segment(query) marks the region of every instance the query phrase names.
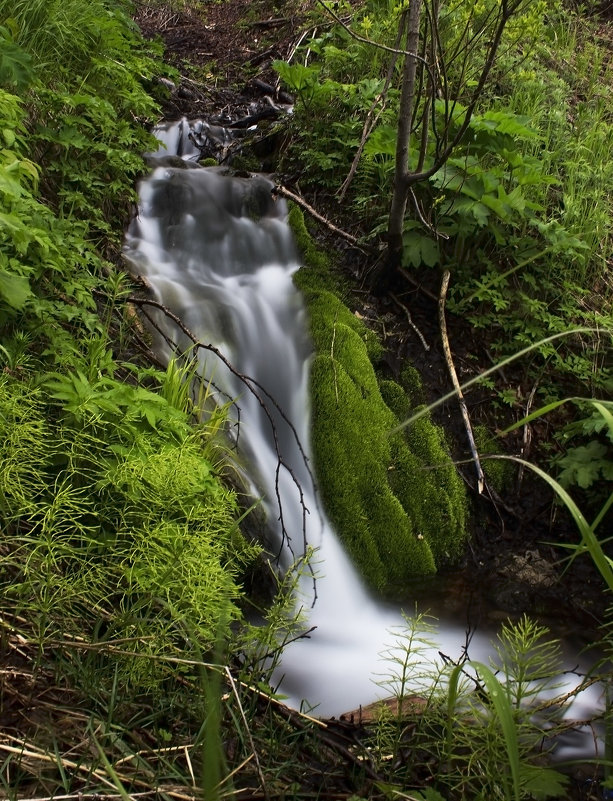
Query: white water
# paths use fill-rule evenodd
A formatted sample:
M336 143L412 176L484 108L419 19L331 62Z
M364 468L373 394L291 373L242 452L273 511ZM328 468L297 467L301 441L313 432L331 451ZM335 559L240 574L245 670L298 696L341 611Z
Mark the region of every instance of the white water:
M307 385L310 347L302 301L291 280L298 265L282 202L272 200L270 183L261 177L254 183L244 179L227 177L220 169L181 169L159 166L142 185L139 212L127 235L126 253L134 272L145 277L159 301L174 312L201 342L215 345L239 372L254 379L268 392L291 422L302 445L307 448L309 421ZM303 508L294 476L303 490L306 514L306 541L316 548L317 602L313 605L313 583L308 577L301 583L298 602L309 612L307 626L317 626L310 637L286 647L277 679L290 704L298 708L304 700L322 716L337 715L388 694L372 681L386 670L379 654L396 639L389 630L402 624L401 611L370 597L327 522L322 520L307 469L292 430L272 403L266 403L275 426L279 450L288 469L280 469L278 488L274 485L278 462L270 421L256 397L213 355L202 350L203 371L222 391L219 401L235 398L240 409L240 448L249 463L249 473L272 522L269 546L272 553L282 552L281 563L286 566L304 552ZM465 621L445 620L439 611L440 641L430 656L437 662L439 649L452 658L460 658L465 640ZM199 152L186 138L190 126L184 121L161 129L158 135L171 152L193 159ZM488 636L481 634L471 640L470 657L487 662L491 649ZM250 217L254 204L267 212L256 222ZM286 537L275 523L282 512ZM178 338L180 350L191 345L187 338ZM170 355L161 337L155 347ZM594 693L583 705L595 706ZM157 319L162 327L168 326L161 314ZM168 331L177 340L177 328ZM572 710L578 718L585 711ZM277 491L283 500L279 510Z

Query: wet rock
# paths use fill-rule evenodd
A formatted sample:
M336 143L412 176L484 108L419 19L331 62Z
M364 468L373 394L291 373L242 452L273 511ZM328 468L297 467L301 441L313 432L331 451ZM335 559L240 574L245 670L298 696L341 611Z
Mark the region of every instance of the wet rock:
M145 158L147 165L152 168L161 167L167 167L185 170L192 169L196 169L200 166L196 162L185 159L175 155L157 156L152 155Z
M538 550L527 550L522 554L509 554L506 562L498 567L497 574L499 579L492 588L493 604L500 610L516 613L525 612L531 613L542 611L543 599L549 595L549 591L558 583L559 576L554 566L541 555Z
M554 566L540 555L539 550L527 550L523 555L516 554L512 556L507 566L499 570L499 574L505 576L515 582L520 583L534 589L547 588L551 587L557 582L558 576Z

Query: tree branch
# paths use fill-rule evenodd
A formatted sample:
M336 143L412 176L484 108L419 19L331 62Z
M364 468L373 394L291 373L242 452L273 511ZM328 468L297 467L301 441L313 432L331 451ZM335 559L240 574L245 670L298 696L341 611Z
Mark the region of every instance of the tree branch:
M444 274L439 297L439 321L442 341L445 357L451 378L459 403L477 475L478 494L483 494L485 479L476 447L467 408L452 358L447 331L445 315L445 301L450 277L450 273L447 269Z

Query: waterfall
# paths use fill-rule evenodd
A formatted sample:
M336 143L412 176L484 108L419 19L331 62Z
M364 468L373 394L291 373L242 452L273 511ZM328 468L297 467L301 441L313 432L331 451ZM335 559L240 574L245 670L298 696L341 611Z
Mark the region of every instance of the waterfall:
M399 609L371 598L321 511L307 465L309 432L308 371L310 349L304 305L291 279L299 265L286 218L285 202L273 199L273 184L265 178L229 177L222 168L183 168L167 166L164 157L170 151L189 161L197 156L192 125L184 121L159 129L158 137L169 150L160 148L158 165L141 185L139 211L127 234L126 254L134 272L145 278L156 298L173 312L202 343L215 345L233 367L234 372L211 351L200 351L203 373L218 390L221 404L232 398L240 408L239 441L242 458L248 461L253 490L261 499L272 525L269 546L272 553L281 552L281 563L287 566L304 552L304 541L315 548L316 598L314 605L313 583L308 576L300 584L297 601L307 612L307 627L317 627L308 638L291 643L284 651L277 678L289 704L299 707L303 699L322 716L337 715L386 695L372 679L386 670L378 655L396 639L390 630L404 623ZM439 648L452 659L460 658L465 640L465 621L453 622L436 610L441 626L440 642L432 650L432 660L437 661ZM471 641L470 657L488 661L489 638L483 633ZM153 344L158 351L171 355L161 336ZM252 378L252 393L236 373ZM191 343L187 337L178 341L179 349L187 349ZM200 122L198 136L211 134Z

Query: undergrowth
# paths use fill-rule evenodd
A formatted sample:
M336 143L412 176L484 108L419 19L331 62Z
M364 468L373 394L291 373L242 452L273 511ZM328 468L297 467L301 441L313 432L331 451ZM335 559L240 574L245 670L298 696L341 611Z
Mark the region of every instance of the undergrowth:
M159 76L166 74L157 45L145 43L129 17L127 6L117 2L69 3L0 1L0 334L0 557L2 795L13 798L32 792L69 793L93 787L121 792L122 758L142 776L133 787L155 787L169 775L163 743L177 743L179 717L189 717L197 731L212 714L199 666L214 654L225 662L231 629L244 618L242 580L260 551L238 531L240 513L236 492L229 488L229 458L220 438L224 410L206 411L189 392L193 376L172 362L164 373L134 356L138 335L126 299L132 290L119 262L122 235L135 194L135 180L144 170L142 155L154 142L146 128L158 115ZM193 738L194 743L219 741L217 726ZM155 753L147 769L138 754L147 741ZM32 720L23 693L32 698ZM184 765L191 765L187 747Z
M452 277L447 309L466 320L494 360L515 353L531 343L540 343L513 389L500 377L489 382L493 403L521 415L528 402L543 403L574 393L606 398L611 390L612 291L610 269L613 256L610 221L613 178L610 160L612 125L610 103L613 80L604 24L584 8L576 13L560 4L524 3L505 31L494 69L465 135L442 169L416 186L404 224L402 268L438 290L442 271L449 269ZM298 95L283 167L299 177L303 187L316 186L319 202L333 213L340 199L348 226L376 251L385 240L394 165L400 82L400 60L384 50L356 39L360 36L387 46L393 43L402 4L371 0L341 19L356 36L329 16L293 61L275 63L281 79ZM440 18L440 46L447 57L445 86L452 87L451 101L432 99L424 170L433 159L434 133L453 104L450 136L461 121L481 52L478 46L459 51L461 34L497 4L487 2L479 5L434 3ZM429 83L425 77L417 89L415 119L427 108ZM581 326L593 331L551 343L548 336ZM411 159L416 160L423 140L415 133L411 141ZM361 142L363 146L352 180L350 169Z
M193 397L190 372L172 362L166 371L143 364L134 352L142 335L126 302L132 287L118 267L121 235L143 165L141 154L153 146L146 128L156 117L163 68L156 45L143 43L122 2L96 0L92 3L0 0L0 559L0 794L7 798L195 798L351 795L381 798L419 792L428 759L408 771L404 757L405 724L419 728L420 742L440 768L440 790L452 797L479 787L481 765L519 764L520 773L504 772L503 790L525 783L538 730L530 714L517 712L517 670L508 667L533 653L530 626L508 636L513 656L498 665L509 678L506 707L492 701L499 688L482 667L478 695L460 695L458 673L446 708L434 690L428 703L437 714L416 719L397 716L372 765L372 752L342 726L313 721L282 706L268 687L270 665L277 663L283 641L301 635L291 601L293 573L254 627L246 625L244 581L260 551L240 533L237 491L229 489L233 467L222 438L224 410L205 410L206 393ZM379 401L381 391L367 369L364 336L337 306L329 316L324 351L348 349L345 371L365 367L361 387ZM389 457L399 464L417 450L430 467L443 460L443 437L425 420L420 443L392 440ZM460 519L450 539L412 539L421 558L453 555ZM384 385L381 418L389 426L407 412L397 386ZM501 722L510 708L522 737L516 751ZM353 389L327 354L324 368L333 383ZM408 505L398 471L394 515ZM448 749L450 719L462 724L456 748ZM402 764L385 759L388 746ZM462 517L464 508L455 500L451 509ZM410 648L401 659L403 666L413 658ZM429 687L440 688L437 671Z

